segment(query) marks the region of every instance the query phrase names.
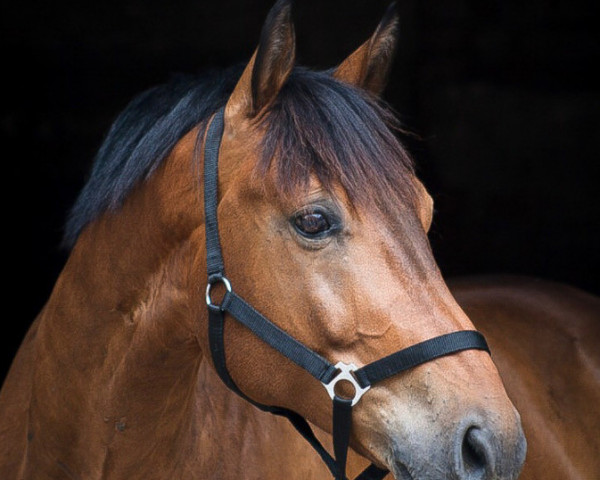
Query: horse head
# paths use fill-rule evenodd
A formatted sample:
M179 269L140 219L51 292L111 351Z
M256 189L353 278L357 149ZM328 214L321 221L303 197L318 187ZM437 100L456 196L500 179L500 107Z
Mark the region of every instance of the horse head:
M393 131L399 126L380 98L394 53L398 21L394 10L389 10L371 37L336 68L326 72L315 72L294 66L295 39L288 1L279 1L271 11L262 29L260 43L225 104L223 134L219 154L219 227L227 274L236 291L280 328L329 361L366 365L398 350L449 332L475 329L451 295L434 260L427 236L432 217L433 201L415 175L409 155ZM485 351L469 350L440 358L388 379L373 387L354 408L351 445L356 451L391 470L398 479L516 479L524 460L525 444L518 415L507 396L494 363ZM293 409L324 430L331 431L331 401L322 385L233 319L228 321L225 341L229 373L241 390L254 401ZM205 267L202 263L203 237L198 235L198 276ZM209 354L205 330L198 330L205 354Z

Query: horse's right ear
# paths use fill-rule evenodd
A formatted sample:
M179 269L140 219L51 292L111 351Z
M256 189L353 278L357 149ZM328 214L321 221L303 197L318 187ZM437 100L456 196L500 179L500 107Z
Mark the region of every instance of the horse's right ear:
M295 58L295 35L291 17L291 0L279 0L271 9L262 28L259 45L246 67L226 105L225 116L226 120L232 121L239 115L250 118L258 115L272 104L279 91L287 79L293 67Z
M361 46L342 62L333 72L333 76L339 80L364 89L376 95L380 95L385 87L395 51L398 34L398 26L399 22L396 4L392 3L387 10L372 36Z

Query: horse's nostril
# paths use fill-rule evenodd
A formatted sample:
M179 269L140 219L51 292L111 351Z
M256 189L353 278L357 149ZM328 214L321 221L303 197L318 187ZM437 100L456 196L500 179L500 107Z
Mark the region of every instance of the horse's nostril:
M479 429L475 427L471 427L467 431L464 437L462 445L462 460L464 469L469 473L475 473L481 471L485 471L485 467L487 463L486 453L482 446L481 442L478 438L477 433Z
M491 440L488 434L482 429L478 427L472 426L467 429L462 439L461 452L458 468L459 478L467 480L482 480L486 478L486 473L494 471L494 465L493 450L491 446Z

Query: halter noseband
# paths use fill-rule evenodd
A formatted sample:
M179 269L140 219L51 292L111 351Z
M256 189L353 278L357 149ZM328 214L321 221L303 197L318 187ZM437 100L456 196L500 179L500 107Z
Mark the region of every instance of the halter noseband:
M287 418L322 458L336 480L346 480L345 468L352 420L352 408L372 386L385 379L434 359L468 349L490 350L484 338L478 331L459 331L439 336L404 349L362 367L340 362L333 364L292 337L265 317L235 293L225 274L217 220L218 186L218 156L224 125L224 107L215 114L208 129L204 150L204 202L208 280L206 295L209 317L208 331L211 354L216 371L224 383L240 396L261 410ZM333 407L333 430L334 458L329 454L317 439L307 421L294 411L282 407L263 405L249 398L237 386L229 374L226 365L224 338L224 321L227 312L270 346L305 370L322 383L332 399ZM355 480L380 480L389 472L371 463ZM350 399L339 397L335 391L336 383L343 380L350 382L354 388L354 397ZM211 298L211 288L221 282L226 290L221 305L215 304Z

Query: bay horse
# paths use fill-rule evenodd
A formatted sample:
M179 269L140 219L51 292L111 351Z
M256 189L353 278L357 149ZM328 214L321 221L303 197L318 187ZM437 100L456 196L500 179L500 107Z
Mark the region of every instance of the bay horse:
M336 68L321 73L294 66L295 39L288 0L278 0L265 21L257 49L247 65L197 77L181 77L139 95L116 120L99 151L90 176L69 216L65 238L72 251L47 302L27 333L0 393L0 478L5 479L330 479L329 469L285 419L261 411L225 386L217 374L210 346L205 295L207 264L203 170L208 130L220 110L224 126L218 157L218 216L223 258L234 289L282 330L325 359L363 365L441 335L478 329L486 336L493 355L474 348L439 357L375 384L352 410L348 475L357 474L369 461L400 480L585 479L600 478L600 380L600 301L589 294L564 286L526 278L466 278L447 286L434 260L427 238L433 210L432 200L415 175L411 160L395 133L399 127L392 113L380 100L396 43L397 17L390 9L370 38ZM228 372L244 395L253 401L290 409L308 420L328 449L332 447L332 401L320 383L229 315L224 336ZM210 295L228 297L224 281ZM353 395L347 383L339 395Z

